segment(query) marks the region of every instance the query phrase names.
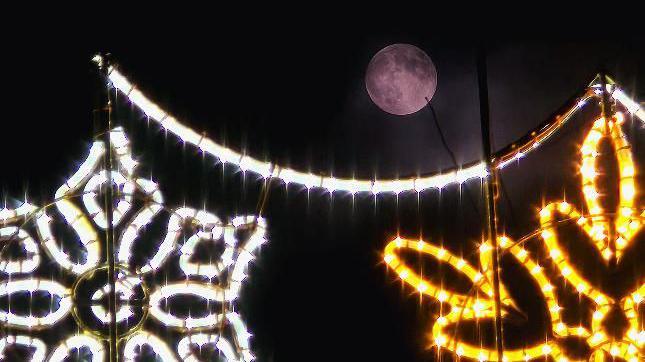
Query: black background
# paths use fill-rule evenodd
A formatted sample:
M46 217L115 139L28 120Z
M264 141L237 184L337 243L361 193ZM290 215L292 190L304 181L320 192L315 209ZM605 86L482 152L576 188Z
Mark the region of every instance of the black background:
M25 194L36 203L45 203L85 156L94 133L92 115L99 85L90 57L97 50L109 50L125 74L178 119L233 148L298 169L344 176L385 178L437 171L452 166L427 109L406 117L387 115L372 104L363 85L364 71L373 53L394 42L413 43L429 53L438 68L439 86L432 102L447 140L461 164L481 158L475 53L478 46L485 46L488 54L491 113L495 149L501 148L535 127L593 78L597 70L604 65L627 92L645 100L645 55L643 38L581 40L574 38L451 38L439 36L427 27L321 27L303 24L282 27L250 24L233 28L207 28L197 34L123 35L110 44L77 44L45 40L18 43L1 59L5 94L2 98L0 189L5 200L23 199ZM478 181L462 186L397 196L348 196L273 185L265 212L269 225L269 239L252 269L239 306L253 336L253 350L261 361L334 360L415 361L435 358L427 338L437 305L402 286L380 261L384 245L398 234L443 244L452 251L471 257L480 238L482 206ZM114 119L127 128L143 172L158 181L170 205L205 206L223 218L255 211L261 183L215 163L147 122L138 111L121 102ZM508 193L500 202L500 225L515 238L537 228L536 212L544 201L556 200L564 196L581 207L577 148L598 108L592 105L539 151L501 173ZM529 315L526 325L510 326L511 344L544 338L547 328L543 308L529 282L510 262L504 278ZM635 249L621 275L632 288L642 277L642 247ZM639 167L643 160L643 127L636 119L626 125ZM435 271L437 265L423 260L418 266ZM579 263L592 271L594 260Z

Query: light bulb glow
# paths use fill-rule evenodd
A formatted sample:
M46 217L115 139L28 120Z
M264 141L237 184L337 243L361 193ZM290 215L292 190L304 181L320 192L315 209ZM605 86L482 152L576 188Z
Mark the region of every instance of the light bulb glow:
M551 356L554 360L563 361L572 360L565 353L564 338L575 337L586 341L596 359L602 361L605 355L630 361L642 359L641 351L645 343L645 331L641 331L638 308L644 300L645 284L618 301L607 295L583 277L578 265L570 262L567 254L560 244L561 236L557 229L559 220L569 220L586 233L606 260L613 258L614 254L609 248L609 238L612 227L617 231L615 242L617 259L621 256L642 226L642 218L645 212L635 204L637 189L635 185L636 170L632 158L630 146L621 128L621 115L617 114L615 122L605 123L604 118L595 121L583 144L582 192L589 214L584 216L573 204L563 201L549 203L538 212L540 231L535 235L543 242L549 257L561 277L566 281L565 286L591 302L593 307L590 328L582 325L569 325L561 316L565 309L558 300L554 281L523 247L504 235L498 238L499 251L508 253L527 270L539 287L548 308L554 337L545 343L518 349L506 349L504 359L510 361L524 361ZM444 310L432 328L432 340L435 346L451 351L459 356L476 360L499 361L496 348L463 342L451 329L458 323L494 318L493 290L489 281L493 280L492 269L493 246L487 240L479 246L479 270L442 248L423 241L397 238L384 247L388 267L396 272L405 283L424 294L450 306L448 314ZM479 296L471 298L450 290L450 285L436 285L415 273L396 253L401 249L407 249L431 257L444 264L448 264L471 281ZM607 138L614 148L617 160L620 184L619 206L615 213L607 212L601 204L602 195L596 183L598 149L600 141ZM611 311L615 306L621 309L629 324L626 335L620 340L605 333L603 324ZM503 311L517 307L502 283L500 289Z

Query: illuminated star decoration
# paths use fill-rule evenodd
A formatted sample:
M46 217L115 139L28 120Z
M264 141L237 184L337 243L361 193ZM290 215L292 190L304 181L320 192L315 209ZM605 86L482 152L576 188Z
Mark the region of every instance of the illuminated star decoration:
M198 361L202 347L219 352L228 361L253 361L249 340L250 336L242 319L234 310L249 264L258 248L266 242L266 224L263 218L252 216L237 216L227 223L207 211L183 207L171 209L164 206L163 195L154 181L136 176L137 163L131 156L129 141L121 128L111 130L111 150L106 150L104 142L93 142L87 158L73 175L56 191L53 202L46 207L39 208L26 202L16 209L0 209L0 238L2 249L0 256L0 297L9 297L27 293L46 294L55 301L48 310L29 309L25 315L15 311L10 305L0 308L0 323L8 334L0 339L0 359L7 348L30 348L32 361L43 361L48 353L47 347L39 338L28 335L31 331L54 328L68 318L73 318L78 327L78 334L64 336L49 354L48 361L62 361L75 351L87 347L93 361L102 361L107 353L105 328L109 326L110 316L101 302L110 291L110 286L83 292L85 283L107 269L102 232L107 226L107 218L100 204L102 188L110 184L117 190L113 216L117 277L115 292L117 296L116 320L119 331L119 348L123 360L134 361L141 351L141 346L146 345L164 361L184 360ZM172 299L187 297L206 299L207 310L191 310L186 317L173 312ZM66 224L75 233L82 258L68 252L54 226L57 222ZM69 286L64 280L54 281L39 274L39 267L52 260L74 282ZM177 259L182 275L174 281L159 282L154 277L169 261ZM165 235L160 242L150 239L145 230L146 226L161 222L163 211L168 215ZM169 328L181 334L176 349L150 331L156 328ZM134 248L137 243L157 244L150 259L137 264ZM220 244L224 249L216 260L204 261L196 251L201 244L210 249ZM113 153L116 166L110 173L112 181L108 182L106 170L101 167L106 151ZM22 257L8 257L5 247L10 244L22 249ZM82 305L91 305L89 312L81 312ZM180 244L181 235L187 240Z
M566 354L565 339L571 337L582 339L590 350L590 357L597 361L619 358L631 362L636 362L644 358L645 332L639 319L638 307L645 301L645 284L618 298L611 297L583 277L577 265L570 262L566 253L561 250L557 231L558 221L563 219L576 223L590 238L604 260L608 262L615 257L618 262L643 226L645 215L642 205L636 205L635 169L630 146L622 131L623 115L618 112L612 120L598 119L589 131L581 148L582 160L581 170L582 190L587 209L587 215L577 211L574 206L564 201L549 203L539 213L541 239L558 274L567 281L565 288L573 288L580 296L588 299L594 307L588 327L581 325L568 325L563 319L561 306L552 281L528 250L506 236L499 237L498 244L503 252L509 253L527 270L538 286L549 312L552 335L544 342L518 349L505 349L504 359L510 361L523 361L550 356L557 361L575 360ZM485 241L479 248L480 268L475 268L463 259L438 246L419 240L407 240L398 237L384 248L384 262L395 271L401 280L422 294L430 297L449 307L449 311L436 319L432 329L433 345L460 356L482 361L500 361L495 346L488 347L460 340L459 334L454 332L460 322L494 319L494 297L492 285L492 245ZM406 265L397 252L404 249L415 250L450 266L468 278L477 291L472 295L461 294L426 280ZM596 179L598 172L595 159L598 155L598 145L602 138L608 139L614 150L620 173L618 210L605 210L599 200ZM623 335L608 334L604 326L608 312L618 310L629 323ZM500 294L503 316L517 307L502 284Z

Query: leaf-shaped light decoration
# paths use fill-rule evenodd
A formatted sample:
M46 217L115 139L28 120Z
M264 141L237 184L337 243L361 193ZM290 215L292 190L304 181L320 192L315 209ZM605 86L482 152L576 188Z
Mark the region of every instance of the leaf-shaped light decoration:
M639 319L638 307L645 299L645 284L618 298L611 298L583 276L577 266L569 261L568 255L560 248L557 230L559 216L576 223L587 234L605 261L614 257L619 261L642 227L645 211L636 202L635 168L629 143L622 132L623 114L617 113L614 119L606 121L602 118L595 121L581 148L582 160L582 191L589 214L584 215L564 200L550 203L539 212L540 236L557 271L577 293L587 298L595 305L589 330L581 325L571 326L564 321L560 304L551 279L525 248L504 235L497 240L500 249L514 257L531 276L538 286L549 312L552 335L546 342L504 351L504 359L508 361L522 361L549 356L558 361L570 361L565 343L569 336L583 339L591 351L589 357L597 361L619 358L632 362L636 362L644 358L645 332ZM449 306L449 311L437 318L432 329L433 344L461 356L482 361L500 361L497 351L493 346L488 347L461 341L458 333L447 333L448 329L458 326L459 322L494 318L494 298L492 285L492 246L486 241L479 248L480 266L476 269L462 259L440 247L421 241L397 238L385 247L384 262L396 272L401 280L421 293ZM469 279L479 293L474 297L453 292L421 277L405 264L396 251L401 249L416 250L451 266ZM599 201L600 193L596 182L598 146L602 138L607 138L613 147L619 166L619 203L617 212L607 212ZM628 327L624 335L612 335L604 330L604 323L611 309L618 309L628 321ZM502 312L516 308L504 285L500 285Z

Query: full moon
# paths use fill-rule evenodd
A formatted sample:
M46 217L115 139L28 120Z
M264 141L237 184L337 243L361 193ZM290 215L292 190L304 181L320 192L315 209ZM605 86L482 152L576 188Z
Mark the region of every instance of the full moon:
M367 91L373 102L384 111L396 115L407 115L418 111L423 108L435 93L437 82L437 74L436 69L431 59L424 51L413 45L407 44L393 44L382 49L372 58L367 68L365 79Z

